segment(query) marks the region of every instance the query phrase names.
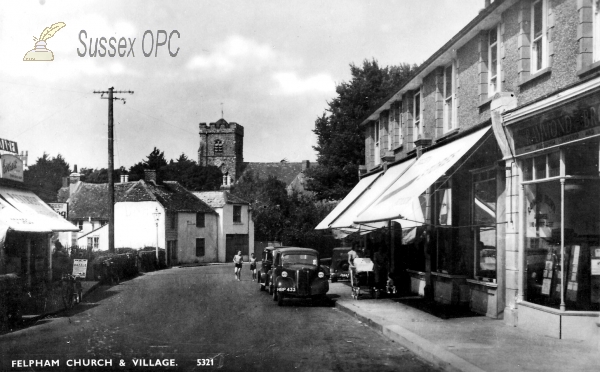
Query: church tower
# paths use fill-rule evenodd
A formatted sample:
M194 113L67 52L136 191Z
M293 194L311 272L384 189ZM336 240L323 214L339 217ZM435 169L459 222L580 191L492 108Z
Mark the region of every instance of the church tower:
M213 165L219 168L223 174L223 182L222 187L229 188L236 181L243 162L243 147L244 127L234 122L228 123L225 119L220 119L215 123L199 123L199 130L200 143L198 153L198 164L204 166Z

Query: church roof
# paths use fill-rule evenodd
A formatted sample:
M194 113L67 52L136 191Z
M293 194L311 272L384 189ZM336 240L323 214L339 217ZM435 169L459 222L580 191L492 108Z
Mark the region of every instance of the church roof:
M266 179L270 176L273 176L286 184L286 186L291 184L298 174L302 172L302 162L272 162L274 163L245 162L241 167L238 179L239 181L243 178L245 173L251 172L262 179Z

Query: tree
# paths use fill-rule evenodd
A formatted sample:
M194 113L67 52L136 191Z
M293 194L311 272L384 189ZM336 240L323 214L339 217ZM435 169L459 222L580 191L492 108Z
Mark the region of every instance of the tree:
M158 171L163 167L167 165L167 162L164 156L164 152L162 152L158 149L155 146L153 150L147 157L147 159L132 166L129 171L130 175L130 180L135 181L135 180L144 179L144 169L152 169Z
M315 192L319 199L330 199L337 200L343 198L358 181L358 167L364 160L364 133L359 124L367 115L404 82L408 79L417 66L404 63L398 66L380 67L375 60L370 61L365 60L360 68L351 63L350 68L352 77L350 81L340 83L336 88L337 96L329 102L325 113L316 119L314 132L317 136L317 145L313 147L317 152L317 166L308 169L309 180L307 184L308 189Z
M171 160L168 165L164 166L159 169L159 177L164 180L168 180L177 181L189 190L194 191L219 190L222 181L222 173L216 166L208 166L204 167L199 165L194 161L189 159L183 152L176 161Z
M51 158L45 151L42 156L36 160L36 163L30 166L24 173L24 182L27 187L46 202L56 202L58 190L62 187L62 178L70 175L69 165L60 154Z
M89 168L82 168L79 173L81 174L81 178L83 182L92 183L108 183L108 169L106 168L95 169ZM127 169L122 166L119 168L113 170L113 179L115 182L119 182L120 176L123 174L128 174Z

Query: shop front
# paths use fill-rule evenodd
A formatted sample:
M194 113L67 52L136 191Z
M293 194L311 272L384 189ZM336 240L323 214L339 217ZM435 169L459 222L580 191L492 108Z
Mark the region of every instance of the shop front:
M498 275L498 268L502 263L502 231L504 178L500 152L489 125L467 131L453 140L427 149L401 177L355 219L354 223L367 225L384 221L393 221L393 231L402 231L402 239L409 244L403 244L399 238L394 239L396 255L403 257L399 264L408 275L411 292L429 298L440 304L467 307L476 312L492 317L500 317L504 306L503 297L503 275Z
M30 286L36 282L52 280L52 252L53 246L52 233L62 231L78 231L77 227L67 221L55 212L35 194L15 182L2 180L0 187L0 275L9 274L16 274L25 280L26 285Z
M526 107L518 108L503 115L503 120L512 140L519 173L519 211L520 217L518 229L519 271L518 326L539 333L559 338L571 339L598 340L598 326L600 311L600 79L595 79Z

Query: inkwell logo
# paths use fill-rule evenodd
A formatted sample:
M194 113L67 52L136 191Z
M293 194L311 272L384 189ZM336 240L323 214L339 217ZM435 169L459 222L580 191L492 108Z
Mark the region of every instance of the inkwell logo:
M22 61L54 61L54 56L52 51L46 48L47 43L46 41L52 37L57 32L61 29L67 25L63 22L57 22L50 26L45 28L41 34L39 38L34 37L35 44L35 48L27 52Z

